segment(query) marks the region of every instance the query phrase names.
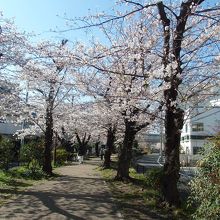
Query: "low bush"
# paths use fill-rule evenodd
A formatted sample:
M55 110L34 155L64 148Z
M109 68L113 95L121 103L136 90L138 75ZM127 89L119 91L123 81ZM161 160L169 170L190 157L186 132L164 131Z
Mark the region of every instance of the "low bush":
M206 146L205 147L202 153L203 157L198 163L199 167L198 174L190 183L191 189L191 194L188 201L189 206L196 206L196 212L192 215L193 219L210 219L215 220L220 219L220 135L213 139L212 138L212 143Z
M160 191L161 187L162 180L163 174L163 169L161 168L152 168L148 170L147 170L145 174L146 182L147 186L152 187L154 189L156 189Z
M42 179L46 177L45 173L42 171L40 167L36 168L35 164L34 166L34 170L32 166L32 164L30 168L26 166L22 166L16 167L13 168L8 171L8 174L14 178L22 179L20 178L29 179L38 180Z
M6 170L9 168L9 163L12 162L13 156L13 151L14 145L12 141L10 139L1 137L0 140L0 168Z
M67 161L69 153L68 155L68 153L65 149L61 148L60 148L56 150L56 165L65 165L63 164Z
M43 160L44 144L43 140L35 141L33 140L28 143L23 145L21 148L20 154L20 158L21 162L27 163L29 167L29 165L33 160L37 161L40 166L42 166L43 162Z

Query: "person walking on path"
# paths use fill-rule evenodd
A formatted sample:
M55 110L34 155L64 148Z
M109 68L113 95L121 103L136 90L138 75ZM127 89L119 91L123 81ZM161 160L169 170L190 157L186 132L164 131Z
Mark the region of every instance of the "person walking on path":
M102 145L100 150L100 154L101 160L103 160L105 152L105 145Z
M100 141L97 141L95 144L95 151L96 157L99 157L99 147Z

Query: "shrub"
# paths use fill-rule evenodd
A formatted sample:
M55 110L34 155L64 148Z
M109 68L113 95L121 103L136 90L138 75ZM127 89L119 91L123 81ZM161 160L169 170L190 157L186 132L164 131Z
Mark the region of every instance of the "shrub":
M35 159L31 159L33 160L29 163L28 168L31 172L32 174L33 172L33 176L36 172L37 174L37 171L41 169L39 162Z
M13 151L14 145L12 141L10 139L1 137L0 142L0 168L7 170L9 167L9 163L12 162L13 156Z
M20 156L20 158L22 162L26 162L28 165L32 162L30 161L36 160L41 167L43 163L43 160L44 144L42 140L40 141L30 141L29 143L25 144L21 147Z
M198 174L190 183L191 189L191 194L188 201L189 206L196 205L197 209L193 215L193 219L210 219L214 220L220 219L220 135L213 139L211 143L205 147L202 153L203 158L198 162L199 167Z
M15 178L21 178L25 177L27 172L28 172L28 168L24 166L20 166L18 167L14 167L9 170L8 173Z
M45 173L40 168L36 163L38 162L34 161L30 163L30 167L25 166L15 167L9 170L8 173L14 178L20 178L31 179L38 180L46 177Z
M163 174L163 169L161 168L152 168L148 170L147 170L145 174L146 178L146 182L148 186L153 188L154 189L159 190L161 189L161 185Z
M62 165L66 162L68 157L68 153L65 149L61 148L60 148L56 150L56 161L57 165Z

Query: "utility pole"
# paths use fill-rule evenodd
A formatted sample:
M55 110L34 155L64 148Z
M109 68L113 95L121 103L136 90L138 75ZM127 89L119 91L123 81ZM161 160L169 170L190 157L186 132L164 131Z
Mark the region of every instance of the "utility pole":
M29 84L27 81L26 91L25 102L26 107L27 106L29 94ZM25 118L22 123L22 128L21 126L22 130L26 127L25 126L26 122L25 124L26 120ZM24 144L24 137L22 137L20 142L21 144L21 148Z

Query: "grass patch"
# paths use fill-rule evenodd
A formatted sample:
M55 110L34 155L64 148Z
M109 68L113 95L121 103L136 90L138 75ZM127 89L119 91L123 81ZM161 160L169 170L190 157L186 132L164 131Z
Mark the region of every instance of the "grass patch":
M46 176L41 170L29 170L27 167L23 166L19 166L21 167L16 167L11 169L7 171L0 170L0 205L4 203L10 198L14 195L19 193L19 191L21 191L28 187L29 187L35 184L41 180L48 179L52 177L50 177ZM57 176L57 174L55 174L52 178L53 178Z
M0 170L0 205L4 204L5 202L20 190L23 188L27 187L32 185L33 184L29 181L21 179L14 178L10 173Z
M8 189L12 188L25 187L32 185L27 182L29 181L25 181L22 179L18 179L12 175L11 174L10 172L1 171L0 169L0 189L5 189L10 188Z
M152 179L147 176L143 174L138 174L134 169L130 169L130 176L133 180L129 182L125 182L115 181L114 178L116 175L116 169L100 169L102 175L106 181L110 188L114 198L115 198L118 206L125 219L130 220L137 219L147 219L151 218L156 219L178 219L178 220L190 218L191 211L187 210L184 204L182 209L170 208L160 204L161 199L159 191L157 187L157 180L154 186ZM149 173L155 173L155 177L158 177L160 172L158 170L154 170Z
M8 173L11 176L15 178L22 179L39 180L47 178L47 177L44 172L40 169L29 169L25 166L19 166L21 167L16 167L9 170Z

